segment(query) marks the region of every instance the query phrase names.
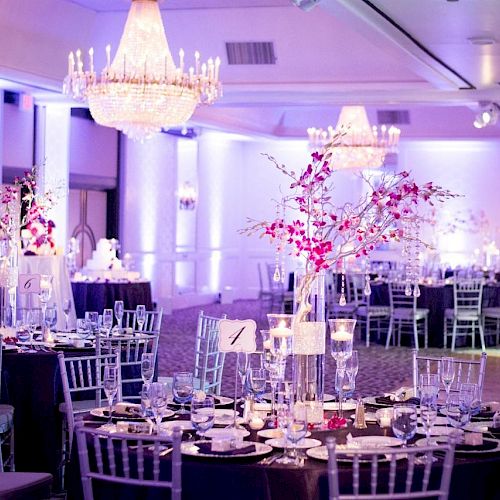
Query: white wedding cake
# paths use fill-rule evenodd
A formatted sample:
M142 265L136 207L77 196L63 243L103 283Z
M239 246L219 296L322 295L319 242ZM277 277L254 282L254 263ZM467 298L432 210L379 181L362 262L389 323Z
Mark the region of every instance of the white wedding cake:
M92 254L92 258L87 261L86 268L91 271L98 270L113 270L117 271L122 270L122 264L116 253L116 245L110 240L102 238L98 242L96 248Z

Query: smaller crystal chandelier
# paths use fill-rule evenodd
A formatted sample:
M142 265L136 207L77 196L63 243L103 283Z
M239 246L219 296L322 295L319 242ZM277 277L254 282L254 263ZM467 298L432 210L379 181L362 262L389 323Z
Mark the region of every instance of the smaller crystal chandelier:
M401 130L393 126L388 127L384 125L379 128L370 126L364 106L343 106L336 127L329 126L327 130L312 127L307 130L310 149L315 151L323 149L332 142L336 134L340 134L335 147L331 148L332 156L331 162L337 169L356 168L375 168L383 165L387 153L396 153Z
M195 187L189 182L184 182L180 188L178 192L179 204L179 209L184 210L194 210L196 206L197 198L197 193Z
M200 54L195 52L195 65L185 72L184 51L179 50L179 67L175 66L168 44L157 0L132 0L124 30L116 53L112 62L110 45L106 47L107 64L99 76L94 70L94 48L89 49L89 67L85 71L81 51L70 52L68 62L68 74L64 81L63 92L77 100L88 102L90 112L97 123L120 130L133 139L143 140L164 129L184 124L191 117L198 103L212 104L221 94L221 85L219 81L220 58L210 59L206 63L200 64Z

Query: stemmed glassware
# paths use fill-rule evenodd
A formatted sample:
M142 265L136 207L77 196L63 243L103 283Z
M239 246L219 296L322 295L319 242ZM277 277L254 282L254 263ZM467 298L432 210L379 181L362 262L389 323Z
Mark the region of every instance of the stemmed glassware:
M50 340L52 339L51 330L55 328L57 323L57 309L55 305L53 305L49 307L46 307L44 320L47 328L46 337Z
M190 372L175 372L173 379L173 386L172 388L173 394L176 400L181 403L181 409L176 413L181 414L186 414L190 413L185 409L185 404L190 400L193 393L193 374Z
M420 410L420 416L426 435L426 445L429 446L431 444L430 439L431 432L437 417L437 403L439 392L440 382L439 375L426 373L420 375L419 384ZM430 459L433 463L437 459L431 455L423 455L416 458L416 463L421 464L425 464Z
M287 440L292 443L290 457L296 466L303 466L303 462L300 458L297 452L297 444L306 436L307 430L307 406L301 402L296 402L290 410L287 420L286 435Z
M246 380L249 364L249 358L247 353L243 352L237 352L237 372L240 378L240 381L242 393L242 400L246 396L245 392L246 384ZM235 389L235 400L236 398L236 387Z
M357 374L359 370L359 363L358 352L357 350L353 350L350 357L346 362L346 375L344 378L343 392L345 397L352 397L354 393L355 389L355 382Z
M167 407L167 392L166 388L164 384L159 382L154 382L149 385L148 393L152 411L156 422L156 431L158 434L159 427L166 409Z
M194 397L191 402L191 422L201 439L203 439L206 432L213 427L215 418L215 406L214 397L211 395L205 395L204 399L201 399Z
M136 310L136 320L138 327L138 331L142 332L146 318L146 312L145 305L137 305Z
M89 324L87 320L85 319L77 319L76 326L76 332L78 336L85 340L86 339L91 335L91 329Z
M109 418L108 425L112 425L112 417L113 401L116 396L118 389L119 376L118 369L117 365L105 365L104 370L103 385L105 394L108 400L109 410Z
M442 357L440 366L441 370L441 381L445 387L446 393L446 399L448 400L450 393L451 386L454 380L455 376L455 367L454 358L450 357Z
M38 294L41 305L42 313L42 323L45 327L45 315L48 303L51 297L52 293L52 285L53 275L46 275L42 274L40 277L40 290Z
M107 336L110 336L113 322L113 310L111 309L104 309L102 317L102 324L103 328L107 331Z
M470 407L467 403L467 397L464 399L460 393L454 393L449 396L447 401L446 410L447 418L450 425L456 429L458 434L458 429L460 429L466 425L470 420L471 412Z
M117 322L117 327L119 334L120 332L121 334L124 311L124 302L121 300L119 300L114 302L114 311Z
M141 376L145 385L148 386L152 381L154 374L154 353L143 353L141 357Z
M247 378L248 386L252 393L256 401L260 402L261 398L265 391L266 383L266 373L265 369L261 368L249 368L247 374Z
M91 330L92 334L94 334L95 335L98 329L98 318L99 316L97 312L93 311L86 311L85 314L85 318Z
M65 331L68 332L69 330L69 315L71 311L72 303L71 299L65 299L63 302L63 307L62 307L65 318Z
M336 366L335 387L339 395L339 416L343 417L342 407L343 391L343 387L347 360L351 357L353 348L354 329L357 321L353 319L337 318L339 319L329 319L331 343L331 352L332 356L336 361Z
M415 435L417 426L417 412L416 405L410 404L395 404L394 409L392 423L392 428L394 435L403 441L402 447L407 448L407 441Z
M40 317L40 311L34 310L35 309L30 309L27 313L27 318L26 318L29 329L30 337L29 341L32 344L34 340L34 334L37 326L41 324Z
M276 395L278 383L284 380L285 370L285 360L281 359L273 354L270 349L270 339L266 346L266 339L264 342L264 368L268 371L271 388L271 404L270 425L275 428L276 424L275 420L276 412Z

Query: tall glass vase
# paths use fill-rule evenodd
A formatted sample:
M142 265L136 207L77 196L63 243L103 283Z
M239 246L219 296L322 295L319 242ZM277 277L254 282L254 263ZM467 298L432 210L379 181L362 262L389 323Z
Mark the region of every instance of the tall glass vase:
M315 275L308 285L309 300L310 309L306 317L294 324L294 340L293 373L296 400L304 402L308 409L308 423L319 425L323 422L324 378L326 330L325 315L325 276L323 272ZM295 290L302 290L305 276L303 272L297 271L295 275ZM299 309L301 300L305 300L302 292L302 297L294 296L294 313Z

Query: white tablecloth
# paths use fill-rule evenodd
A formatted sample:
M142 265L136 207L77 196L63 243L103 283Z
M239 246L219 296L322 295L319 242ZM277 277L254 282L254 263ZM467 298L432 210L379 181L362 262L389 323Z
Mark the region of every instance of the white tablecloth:
M51 299L49 301L49 305L57 304L57 329L61 330L65 328L65 316L62 308L64 300L70 299L72 304L69 316L69 328L75 328L76 322L76 317L71 284L65 263L64 256L19 256L19 274L43 274L52 275L53 279L52 283L53 287ZM40 307L38 295L34 294L18 294L17 299L17 307Z

